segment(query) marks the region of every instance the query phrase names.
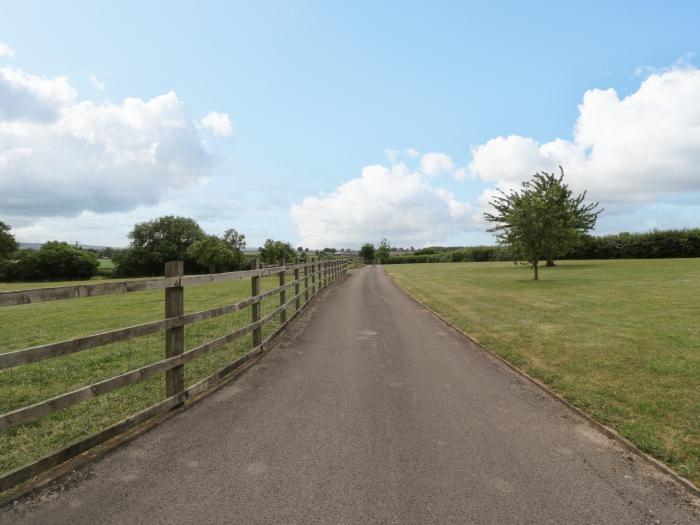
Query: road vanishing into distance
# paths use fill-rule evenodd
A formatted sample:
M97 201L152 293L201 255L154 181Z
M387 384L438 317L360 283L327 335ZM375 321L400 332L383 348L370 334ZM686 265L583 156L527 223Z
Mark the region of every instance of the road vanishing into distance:
M590 424L494 359L411 300L390 281L380 266L354 270L349 278L330 287L294 320L286 334L266 356L231 384L68 478L0 511L0 522L13 524L190 523L391 523L615 524L700 523L698 503L673 482L595 430Z

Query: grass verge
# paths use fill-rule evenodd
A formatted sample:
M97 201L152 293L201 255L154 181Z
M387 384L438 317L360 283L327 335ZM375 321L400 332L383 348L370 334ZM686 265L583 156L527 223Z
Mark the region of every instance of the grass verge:
M509 263L464 263L388 265L384 268L400 286L492 350L543 382L567 400L634 442L640 449L667 463L680 474L700 485L700 311L700 259L674 259L666 260L567 261L554 268L543 268L540 282L531 282L531 269Z

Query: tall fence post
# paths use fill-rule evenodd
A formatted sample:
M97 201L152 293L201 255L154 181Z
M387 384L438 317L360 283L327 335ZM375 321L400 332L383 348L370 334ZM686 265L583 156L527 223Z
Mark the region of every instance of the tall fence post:
M305 263L303 271L304 275L304 301L306 304L309 300L309 263L308 259Z
M280 321L281 325L284 325L286 321L286 307L284 306L286 302L286 290L285 288L281 288L279 296L279 301L281 309L280 314ZM284 287L286 282L286 267L284 259L280 259L279 262L281 269L279 273L279 286Z
M311 264L312 288L312 295L315 295L317 290L316 289L316 262L315 258L313 258Z
M295 292L295 312L299 311L301 307L301 300L300 293L301 295L300 284L300 272L299 268L294 268L294 278L295 284L294 288Z
M184 290L182 286L172 286L165 289L165 318L178 317L184 314ZM177 356L184 352L184 325L166 330L165 335L165 350L166 358ZM166 371L166 397L170 397L181 393L184 389L184 365L181 365ZM168 261L165 265L165 278L180 277L184 275L184 265L183 261Z
M260 295L260 276L259 273L251 278L251 296L254 297ZM261 327L256 327L252 333L252 344L253 348L257 347L261 344L262 338L262 332ZM253 303L251 308L252 316L252 322L255 323L260 319L261 305L260 301ZM255 259L255 269L260 271L260 259Z

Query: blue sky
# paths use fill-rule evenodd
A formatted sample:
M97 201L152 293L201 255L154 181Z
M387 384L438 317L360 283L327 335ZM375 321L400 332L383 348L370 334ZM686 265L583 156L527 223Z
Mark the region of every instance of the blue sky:
M491 242L478 219L484 189L516 183L519 176L475 168L473 150L497 137L520 136L542 145L558 139L571 142L585 92L613 88L620 100L637 92L648 77L682 72L684 77L674 81L694 109L700 105L693 58L700 45L698 2L587 2L581 6L559 2L355 2L347 6L337 2L70 2L0 2L0 40L15 51L0 58L0 64L46 80L64 76L77 93L67 104L121 105L128 96L146 101L173 91L193 124L210 112L229 115L233 134L209 133L198 123L187 132L205 145L205 167L191 164L204 156L198 152L183 162L199 174L190 181L165 170L152 183L169 185L166 193L155 192L142 202L109 194L122 175L116 167L92 179L82 205L13 208L0 197L0 219L12 224L23 241L78 238L88 243L124 245L131 223L164 213L180 213L196 217L213 234L233 226L246 233L252 246L272 237L310 245L356 246L362 238L376 242L384 235L398 245ZM651 227L698 226L699 174L688 173L667 192L662 180L633 195L621 185L598 184L618 162L614 158L604 168L571 156L544 153L540 164L513 159L514 147L509 141L483 159L514 165L528 176L531 168L550 169L563 158L578 166L572 186L589 189L607 208L598 231L645 230ZM13 170L0 171L16 203L23 192L49 191L46 200L65 198L48 188L61 182L53 179L39 191ZM419 168L422 155L433 151L449 156L453 164L430 176ZM126 166L125 187L147 192L149 170L139 168L139 182L131 186L132 169ZM15 136L4 142L0 134L0 150L38 150ZM650 167L624 165L620 177L646 177ZM392 201L381 214L353 204L368 197L373 211ZM411 188L396 196L374 185L383 183L392 188ZM633 151L646 140L632 138L622 150ZM595 167L602 173L590 180L581 173ZM603 123L592 134L599 138L612 125ZM621 131L638 128L627 116ZM683 144L691 162L695 143ZM457 181L453 173L462 167L468 174ZM382 165L382 170L362 172L364 167ZM179 147L198 149L194 143L178 142ZM68 160L59 168L73 173ZM669 127L677 126L678 118L669 118ZM682 122L693 130L700 122Z

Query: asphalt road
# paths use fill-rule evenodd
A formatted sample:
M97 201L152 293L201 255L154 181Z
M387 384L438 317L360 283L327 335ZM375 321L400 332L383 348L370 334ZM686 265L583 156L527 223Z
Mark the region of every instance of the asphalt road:
M350 278L329 288L291 324L288 337L243 376L207 399L60 483L0 512L0 522L17 524L178 523L532 523L592 524L700 523L697 502L660 474L628 454L565 407L557 403L421 308L393 285L379 267L368 267L355 271Z

